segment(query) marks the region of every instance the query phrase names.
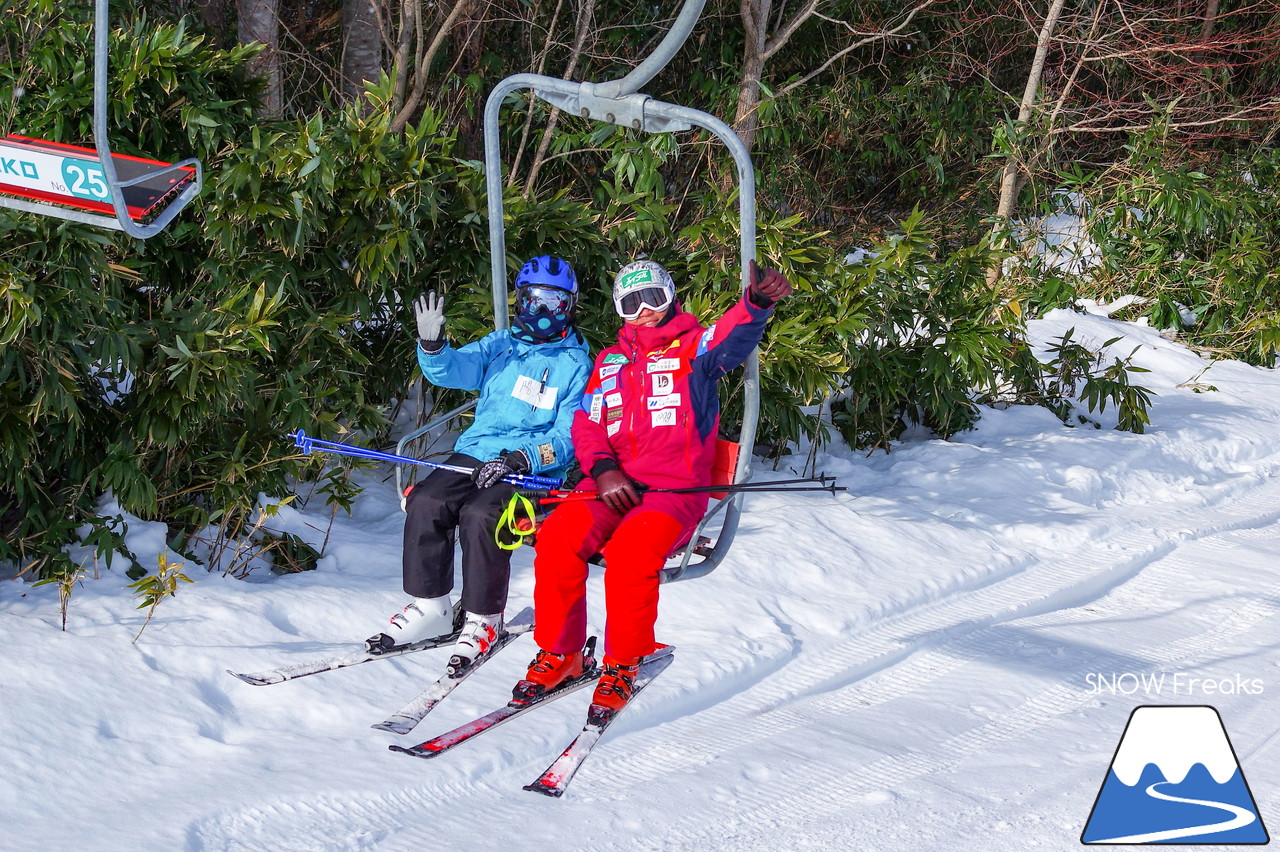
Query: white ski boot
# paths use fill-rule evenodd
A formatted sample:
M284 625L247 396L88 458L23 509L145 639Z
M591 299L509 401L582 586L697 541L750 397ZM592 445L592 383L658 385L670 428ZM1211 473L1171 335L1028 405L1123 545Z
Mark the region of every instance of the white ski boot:
M503 614L483 615L468 612L447 667L448 674L455 676L467 670L481 655L486 654L503 631Z
M366 640L366 647L373 653L389 650L394 647L438 637L446 637L455 631L455 610L449 595L435 598L415 598L390 618L388 627Z

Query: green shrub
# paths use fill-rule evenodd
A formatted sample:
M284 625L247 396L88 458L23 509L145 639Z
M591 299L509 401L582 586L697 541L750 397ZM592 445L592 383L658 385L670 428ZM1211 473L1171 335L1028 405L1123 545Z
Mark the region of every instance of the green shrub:
M144 358L162 342L172 342L155 310L162 307L170 270L183 268L180 233L142 245L83 226L6 211L0 212L0 236L8 247L0 261L0 556L42 575L74 570L60 549L96 511L96 498L111 488L130 506L155 508L162 490L180 491L186 483L171 479L157 447L172 435L138 438L131 434L130 409L145 376ZM178 159L193 154L209 160L230 136L251 126L251 114L242 84L235 83L246 50L214 51L176 25L150 23L144 17L112 35L110 119L113 146L120 152ZM67 9L39 0L20 14L0 17L0 105L4 131L91 146L91 53L87 8L75 3ZM102 526L94 543L99 551L121 548L121 533ZM152 468L152 475L138 476L140 467Z
M6 449L0 462L0 556L43 576L72 570L62 548L96 512L97 497L110 490L126 512L172 524L177 546L210 524L231 534L244 529L260 492L287 494L292 478L316 475L323 461L292 458L284 434L300 427L318 436L348 430L374 435L385 428L388 404L405 386L413 366L403 298L427 281L472 287L481 264L478 176L451 156L452 140L430 111L401 137L388 132L386 110L375 109L367 119L354 108L328 119L270 125L252 122L234 72L244 51L210 52L175 28L138 25L113 35L113 53L133 51L112 65L117 77L132 82L133 105L149 104L135 135L171 157L193 151L206 161L206 188L170 232L143 243L89 227L3 211L0 232L10 249L0 260L0 439ZM28 85L22 97L23 114L56 115L38 104L87 107L84 71L54 67L83 48L81 31L42 6L51 26L29 31L7 22L4 44L36 34L39 43L6 54ZM64 115L29 133L83 144L88 131L82 113L74 120ZM188 136L158 139L159 128L182 128L181 116L197 117ZM224 88L186 93L180 87L193 80ZM118 549L123 538L105 527L101 532Z
M111 121L117 150L171 159L197 155L206 166L206 189L167 233L144 243L86 226L0 211L0 421L0 556L44 577L76 577L65 549L89 523L88 543L101 555L123 552L124 526L98 519L100 496L110 491L124 512L170 524L171 547L190 562L194 537L215 537L211 552L236 552L261 517L259 494L286 497L301 481L312 481L337 511L356 498L348 467L294 456L287 432L385 443L389 412L416 373L409 301L428 287L448 291L449 336L461 344L492 329L484 179L478 164L458 157L455 128L430 106L403 134L389 132L390 80L369 87L367 103L296 120L263 123L252 116L255 88L240 77L248 49L216 50L183 27L138 17L113 33ZM974 424L982 402L1020 393L1034 399L1042 371L1023 341L1020 319L985 282L985 271L1002 258L985 243L956 249L942 226L914 215L863 264L845 265L827 233L800 217L761 209L757 228L761 263L782 269L796 286L762 343L761 441L777 445L816 430L799 409L838 394L834 421L853 447L885 446L915 421L947 437ZM571 258L583 282L582 327L596 350L618 329L609 294L615 269L643 253L671 267L686 307L710 321L739 295L737 200L701 134L645 136L562 115L538 192L505 189L508 267L541 252ZM90 140L87 11L37 0L28 15L0 17L0 103L6 129L80 145ZM900 188L927 184L956 193L986 101L979 90L937 92L927 104L910 104L904 88L882 96L900 99L879 130L855 133L872 100L841 114L842 143L857 149L874 136L885 150L862 161ZM762 169L767 181L784 182L806 172L826 181L840 165L813 149ZM1237 268L1205 247L1198 261L1242 289L1259 288L1266 250ZM1099 373L1095 403L1123 403L1132 427L1143 398L1108 366ZM762 150L795 145L789 113L768 103ZM315 564L298 542L277 536L264 543L297 568ZM733 435L741 418L741 393L728 381L724 386L724 430ZM508 155L523 129L524 113L507 109L502 130ZM762 191L780 210L817 190L809 184L789 193ZM1250 213L1254 246L1271 246L1274 227ZM900 163L923 158L928 181L902 176ZM816 127L840 99L828 98L803 126ZM1232 320L1233 332L1267 320L1265 311ZM938 136L948 117L964 120L953 136Z
M1280 191L1280 152L1273 148L1258 150L1246 157L1225 157L1199 168L1166 160L1163 149L1150 137L1134 144L1121 181L1095 189L1095 214L1090 218L1091 234L1102 250L1103 266L1079 286L1083 294L1105 296L1132 294L1144 300L1139 313L1158 328L1175 330L1186 343L1215 355L1238 358L1257 365L1272 366L1280 346L1280 220L1274 215Z
M1050 360L1045 364L1044 377L1034 401L1051 410L1067 425L1090 424L1099 429L1101 425L1077 411L1077 405L1082 402L1090 413L1105 411L1108 404L1113 404L1117 411L1117 429L1141 434L1149 422L1150 391L1146 388L1131 384L1130 373L1150 372L1130 362L1135 351L1125 358L1113 358L1109 365L1100 350L1094 350L1073 339L1075 329L1071 328L1049 345ZM1112 338L1101 345L1103 350L1117 342L1120 338Z
M1034 360L1029 358L1020 317L1004 309L1000 294L986 282L986 272L1000 257L987 243L951 251L940 248L919 211L902 224L902 233L875 246L867 260L852 267L852 286L864 295L867 327L859 337L846 343L845 365L840 381L841 394L832 407L833 420L851 447L887 447L911 422L925 425L943 438L972 427L980 415L978 404L999 399L1013 386L1021 389L1033 384Z

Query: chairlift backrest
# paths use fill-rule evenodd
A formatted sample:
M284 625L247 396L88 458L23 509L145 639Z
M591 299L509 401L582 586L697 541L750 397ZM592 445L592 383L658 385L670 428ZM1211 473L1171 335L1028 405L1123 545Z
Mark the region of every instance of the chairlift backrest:
M122 231L141 240L162 232L202 188L202 166L194 157L174 164L111 153L107 135L107 97L109 26L109 0L95 0L93 149L13 135L0 139L0 206Z

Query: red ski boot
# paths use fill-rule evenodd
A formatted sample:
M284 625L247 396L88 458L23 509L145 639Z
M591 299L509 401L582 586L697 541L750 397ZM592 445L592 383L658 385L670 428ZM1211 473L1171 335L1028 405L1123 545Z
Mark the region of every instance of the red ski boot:
M584 670L584 653L580 651L569 654L558 654L540 649L537 655L531 663L524 679L517 684L513 691L513 702L527 702L554 688L569 679L581 676Z
M640 658L616 659L606 653L603 660L604 670L592 697L592 705L588 713L593 719L607 720L630 699L639 667Z

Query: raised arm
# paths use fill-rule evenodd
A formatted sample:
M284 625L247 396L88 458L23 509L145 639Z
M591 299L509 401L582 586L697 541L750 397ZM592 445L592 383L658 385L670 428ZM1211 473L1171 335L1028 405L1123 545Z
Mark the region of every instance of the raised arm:
M777 301L792 293L792 287L780 271L769 269L764 271L752 261L751 268L753 281L745 296L704 332L694 355L700 368L717 377L742 364L759 342Z

